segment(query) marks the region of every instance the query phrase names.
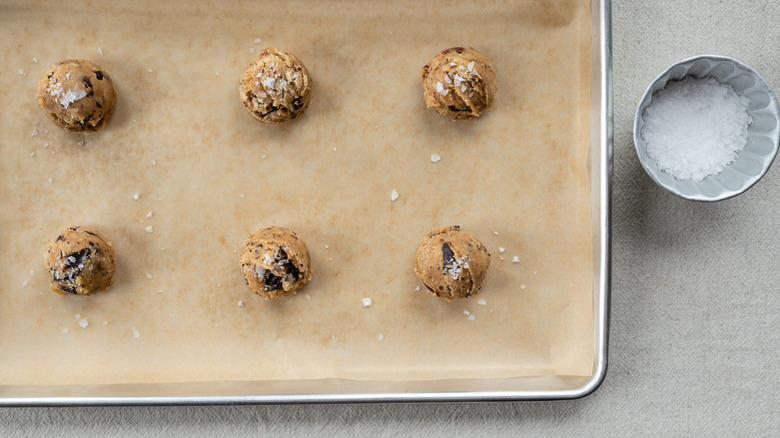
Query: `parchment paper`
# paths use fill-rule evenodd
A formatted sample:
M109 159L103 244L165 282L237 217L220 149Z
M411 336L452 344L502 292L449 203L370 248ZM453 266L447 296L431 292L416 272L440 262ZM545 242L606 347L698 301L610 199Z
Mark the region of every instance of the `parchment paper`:
M400 380L548 375L591 375L593 351L592 262L587 156L589 145L589 14L587 1L375 2L337 1L185 3L143 1L110 3L20 2L0 6L0 35L3 45L0 181L0 334L0 384L64 384L328 378ZM35 102L35 85L50 64L65 58L87 58L106 69L119 93L115 114L104 131L87 135L64 133L45 118ZM441 49L457 45L474 46L493 61L499 79L496 103L479 121L453 123L424 108L419 69ZM430 229L458 223L489 247L493 259L483 293L466 301L448 303L427 294L412 272L415 247ZM289 50L304 61L315 83L311 106L301 119L280 127L261 126L245 113L236 94L239 74L264 45ZM245 288L237 259L242 243L250 232L268 224L290 227L309 244L315 278L300 293L285 300L264 301ZM96 227L112 241L117 253L117 275L112 289L91 297L58 296L49 289L42 258L45 245L65 227L78 224ZM393 188L401 195L391 203ZM443 158L433 164L432 152Z

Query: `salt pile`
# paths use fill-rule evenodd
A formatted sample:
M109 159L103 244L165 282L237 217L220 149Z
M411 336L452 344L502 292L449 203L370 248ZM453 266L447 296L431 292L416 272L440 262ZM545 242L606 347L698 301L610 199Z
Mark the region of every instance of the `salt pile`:
M750 98L738 96L732 86L719 83L713 78L695 78L689 76L680 81L669 81L664 88L654 93L651 104L644 110L645 125L641 133L646 143L648 156L656 161L660 170L669 173L679 180L701 181L707 176L722 172L724 167L735 160L739 151L746 145L748 134L747 130L752 120L748 112Z

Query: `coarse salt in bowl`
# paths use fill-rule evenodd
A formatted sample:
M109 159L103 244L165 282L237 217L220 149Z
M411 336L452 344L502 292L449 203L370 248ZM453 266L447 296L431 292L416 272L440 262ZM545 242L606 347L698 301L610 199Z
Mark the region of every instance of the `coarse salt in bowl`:
M769 86L759 74L745 64L731 58L720 56L703 55L683 60L669 67L652 82L641 99L636 112L634 127L634 143L640 160L645 170L656 183L682 198L703 201L718 201L738 195L754 185L768 170L777 153L780 140L780 110L777 99ZM736 158L717 173L703 177L700 181L693 179L678 179L668 171L661 170L657 161L648 154L647 144L645 140L647 109L653 101L655 93L664 89L669 81L680 81L687 77L701 79L712 78L721 84L731 85L739 98L748 97L747 111L750 121L747 131L747 138L744 148L736 152Z

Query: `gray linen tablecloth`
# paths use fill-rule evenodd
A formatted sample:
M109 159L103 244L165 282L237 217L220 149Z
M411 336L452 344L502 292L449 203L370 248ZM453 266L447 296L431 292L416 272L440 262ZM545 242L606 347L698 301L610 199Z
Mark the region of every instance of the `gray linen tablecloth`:
M281 436L516 436L520 434L574 436L780 436L780 367L779 363L780 335L780 164L776 164L756 186L737 198L717 203L696 203L679 199L657 187L641 168L633 148L632 129L634 110L647 84L669 64L696 54L720 54L735 57L756 69L778 93L780 89L780 0L613 0L614 97L614 197L612 321L608 376L598 392L579 401L518 403L201 407L0 409L0 436L253 436L259 434Z

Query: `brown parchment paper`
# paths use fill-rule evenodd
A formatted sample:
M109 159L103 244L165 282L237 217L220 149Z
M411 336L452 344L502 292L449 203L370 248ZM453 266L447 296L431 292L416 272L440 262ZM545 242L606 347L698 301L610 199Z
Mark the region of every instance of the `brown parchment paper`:
M4 2L0 7L0 38L3 44L0 180L0 384L63 384L328 378L398 380L592 374L593 347L592 262L587 156L589 145L589 10L588 1L368 2L338 0L271 2ZM115 114L105 130L89 135L64 133L44 117L35 101L36 84L50 64L65 58L87 58L106 69L119 93ZM441 49L457 45L473 46L491 59L498 74L498 96L493 107L475 122L451 122L424 107L419 69ZM493 260L483 292L470 300L448 303L419 290L413 267L415 246L432 228L459 224L489 247ZM313 77L312 105L301 119L280 127L261 126L245 113L237 96L237 77L264 45L289 50L302 59ZM309 244L315 278L299 294L279 301L264 301L245 288L237 259L247 234L268 224L290 227ZM95 226L112 241L117 253L116 279L112 289L91 297L60 296L49 290L41 256L46 244L66 226ZM393 189L401 196L391 203Z

